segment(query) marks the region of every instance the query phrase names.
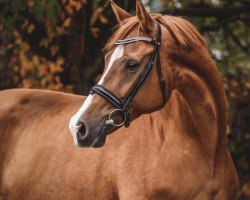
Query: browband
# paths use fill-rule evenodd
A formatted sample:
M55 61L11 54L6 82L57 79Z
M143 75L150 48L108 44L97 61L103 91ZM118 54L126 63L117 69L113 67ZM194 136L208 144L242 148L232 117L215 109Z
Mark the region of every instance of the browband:
M156 45L160 46L160 42L158 42L151 38L143 37L133 37L135 38L131 38L120 40L119 40L115 43L116 45L127 44L137 42L142 41L154 44L154 45L158 44Z

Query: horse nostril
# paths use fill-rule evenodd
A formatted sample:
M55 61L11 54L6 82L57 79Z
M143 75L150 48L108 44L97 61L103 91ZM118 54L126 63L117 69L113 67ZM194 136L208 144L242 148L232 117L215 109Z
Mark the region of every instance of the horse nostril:
M86 135L86 127L84 123L82 122L80 122L76 125L79 127L79 131L77 133L77 139L80 140L84 140Z

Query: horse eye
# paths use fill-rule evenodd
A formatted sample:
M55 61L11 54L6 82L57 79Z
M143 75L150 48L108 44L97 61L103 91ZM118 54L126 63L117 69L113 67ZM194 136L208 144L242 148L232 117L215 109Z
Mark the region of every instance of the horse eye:
M132 60L128 60L126 64L125 65L126 70L131 71L135 71L139 66L140 65L136 62Z

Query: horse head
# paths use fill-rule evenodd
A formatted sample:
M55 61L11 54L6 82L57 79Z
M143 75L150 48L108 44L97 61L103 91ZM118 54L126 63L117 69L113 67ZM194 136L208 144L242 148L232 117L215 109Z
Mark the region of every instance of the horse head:
M106 46L107 52L105 56L105 70L98 84L92 88L89 95L80 109L71 119L69 127L72 135L74 139L75 145L82 147L100 147L105 144L106 136L124 125L128 127L131 122L143 114L151 113L162 108L166 103L170 96L172 90L173 80L170 66L167 61L167 54L163 52L163 48L166 50L165 33L162 33L161 26L157 19L160 15L153 14L151 15L147 12L140 0L138 0L136 8L136 16L132 16L121 8L111 1L111 5L118 21L119 27L117 31Z

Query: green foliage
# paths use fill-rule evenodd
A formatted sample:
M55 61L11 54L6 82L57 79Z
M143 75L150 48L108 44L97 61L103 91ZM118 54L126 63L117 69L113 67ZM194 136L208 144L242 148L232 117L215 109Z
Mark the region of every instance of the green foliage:
M18 12L25 11L27 7L26 2L21 0L13 0L11 1L13 13L14 11L15 13Z
M46 18L54 18L54 19L58 17L62 10L60 3L56 0L39 0L34 1L30 0L1 0L0 2L0 6L2 7L0 15L0 18L3 23L3 18L14 18L10 24L6 23L11 26L12 26L14 21L19 21L21 16L23 16L27 17L28 12L29 13L34 16L37 20L41 20L45 17Z
M45 16L48 18L54 18L58 17L61 12L61 7L57 0L51 0L47 3L45 11Z
M40 1L35 1L35 2L31 9L30 8L30 13L35 16L35 18L39 21L45 16L44 14L47 6L46 5L46 1L42 0Z
M6 70L4 66L2 68L3 73L2 74L5 78L5 74L11 75L10 81L14 87L34 87L51 89L56 90L61 90L72 91L68 85L63 86L59 75L63 72L63 68L64 60L59 52L59 45L56 41L67 32L67 28L70 24L70 17L68 13L63 13L63 9L68 9L72 13L75 5L79 9L82 5L73 0L69 2L54 0L0 0L0 30L2 31L0 35L3 39L0 42L5 43L6 48L4 52L10 56L8 61L3 57L0 62L10 66ZM30 41L33 39L37 41L34 44ZM43 52L42 54L38 55L34 52ZM44 53L51 56L44 57ZM62 18L58 17L63 14Z

